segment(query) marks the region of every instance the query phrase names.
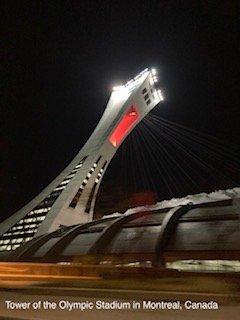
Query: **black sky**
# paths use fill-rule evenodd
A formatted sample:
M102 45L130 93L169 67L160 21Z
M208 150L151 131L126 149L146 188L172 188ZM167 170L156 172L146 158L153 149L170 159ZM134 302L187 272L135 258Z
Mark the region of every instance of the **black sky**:
M0 216L1 220L13 213L41 191L72 159L87 139L97 123L105 107L112 86L119 82L125 82L146 67L157 67L160 77L159 83L167 100L153 112L161 117L218 138L231 145L239 146L239 122L240 118L239 103L240 94L239 39L239 1L193 1L91 1L38 1L20 2L2 1L1 54L1 136L0 145L1 149ZM120 183L118 168L123 154L129 150L126 143L116 156L106 175L101 188L101 195L103 200L110 187L116 190L113 202L120 204L126 200L126 193L148 191L154 192L158 200L198 192L233 187L239 185L239 162L230 171L224 158L217 164L219 171L225 171L229 179L208 179L207 174L196 175L192 167L188 173L197 181L198 189L183 184L176 194L169 194L160 174L153 174L155 190L137 182L133 185L132 181L140 180L141 169L133 169L130 157L125 162L126 175L130 178ZM100 211L104 206L99 198L98 205ZM130 177L134 170L135 179ZM233 147L235 154L239 148Z

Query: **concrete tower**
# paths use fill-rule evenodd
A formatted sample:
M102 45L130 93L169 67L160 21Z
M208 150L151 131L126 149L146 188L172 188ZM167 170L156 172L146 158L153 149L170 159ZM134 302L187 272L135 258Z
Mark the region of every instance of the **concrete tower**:
M161 92L155 88L154 84L156 80L155 70L149 71L146 69L125 85L113 88L110 98L101 119L89 139L77 155L67 167L36 197L24 207L2 223L0 226L0 251L10 251L14 250L22 244L32 239L32 238L57 229L62 225L70 225L87 222L93 220L93 214L95 202L100 183L107 168L116 151L127 136L147 113L149 113L162 99Z

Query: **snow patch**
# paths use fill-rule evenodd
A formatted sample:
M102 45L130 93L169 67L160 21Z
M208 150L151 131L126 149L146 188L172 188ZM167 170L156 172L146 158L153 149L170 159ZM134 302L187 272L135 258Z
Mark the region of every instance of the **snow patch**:
M142 206L128 209L125 213L119 213L117 212L110 215L106 215L102 218L111 217L120 217L123 215L127 215L132 214L137 212L157 210L158 209L170 208L178 206L181 206L189 204L197 204L227 200L231 199L240 198L240 187L236 187L232 189L220 190L209 193L201 193L192 195L188 195L185 197L179 198L175 198L168 200L164 200L153 205Z

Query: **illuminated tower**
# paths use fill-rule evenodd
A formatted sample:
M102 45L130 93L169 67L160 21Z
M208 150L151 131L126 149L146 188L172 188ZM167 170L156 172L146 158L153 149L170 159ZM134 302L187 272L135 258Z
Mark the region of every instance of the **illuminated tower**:
M155 88L156 77L155 70L149 71L146 69L125 85L113 88L110 98L101 119L89 139L77 155L67 167L36 197L24 207L0 225L0 251L9 251L14 250L22 244L32 239L32 238L57 229L62 225L70 225L87 222L93 220L93 214L95 202L100 183L107 168L116 151L127 136L145 115L151 111L162 99L161 92Z

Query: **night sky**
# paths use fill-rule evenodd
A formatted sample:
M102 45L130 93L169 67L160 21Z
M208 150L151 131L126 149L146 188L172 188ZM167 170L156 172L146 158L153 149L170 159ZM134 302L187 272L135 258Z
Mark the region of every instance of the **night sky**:
M54 1L1 1L2 24L1 29L1 141L0 220L6 218L27 203L61 172L85 143L102 115L113 85L128 81L146 67L155 67L159 73L159 85L165 97L164 103L154 109L153 116L173 123L172 127L183 126L196 131L185 148L209 165L208 169L181 153L166 139L161 140L161 125L153 134L178 165L174 168L174 161L170 162L149 136L144 136L145 144L141 140L146 133L141 125L126 141L117 153L102 182L97 207L97 212L111 212L144 202L167 199L205 191L206 192L239 186L240 170L239 157L240 84L239 41L239 1L224 0L218 1L179 1L80 1ZM212 149L204 149L204 142L210 142ZM184 131L180 130L177 137L181 140ZM153 160L148 153L156 155Z

